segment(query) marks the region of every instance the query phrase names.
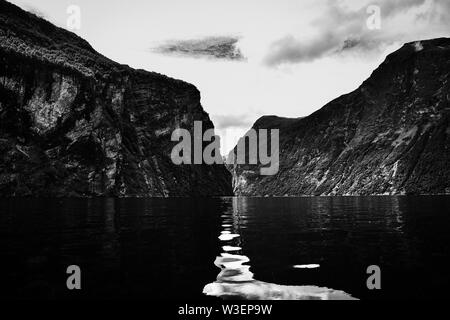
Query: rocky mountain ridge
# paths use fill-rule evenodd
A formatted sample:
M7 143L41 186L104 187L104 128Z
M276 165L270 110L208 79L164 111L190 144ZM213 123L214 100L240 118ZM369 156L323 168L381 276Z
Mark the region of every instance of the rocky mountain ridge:
M292 119L269 116L262 117L253 125L254 129L280 129L280 157L278 174L271 176L258 175L260 165L235 165L229 167L233 175L233 187L236 195L257 196L349 195L444 194L450 194L450 39L442 38L409 43L390 55L386 59L359 88L332 101L306 118Z
M199 92L193 85L152 72L137 70L114 62L98 53L83 39L5 1L0 1L0 196L135 196L139 197L158 196L215 196L232 194L230 174L223 165L174 165L169 157L175 142L171 142L171 133L177 128L184 128L192 131L194 121L202 121L204 130L214 127L201 105Z

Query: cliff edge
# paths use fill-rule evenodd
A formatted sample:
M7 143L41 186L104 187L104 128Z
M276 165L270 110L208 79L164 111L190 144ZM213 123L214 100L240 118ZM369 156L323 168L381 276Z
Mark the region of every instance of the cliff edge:
M175 142L171 142L171 133L177 128L185 128L192 132L194 121L202 121L204 130L214 127L200 103L200 93L193 85L155 73L132 69L127 66L118 64L99 54L83 39L5 1L0 1L0 196L135 196L139 197L164 196L215 196L232 194L230 174L223 165L174 165L169 157Z

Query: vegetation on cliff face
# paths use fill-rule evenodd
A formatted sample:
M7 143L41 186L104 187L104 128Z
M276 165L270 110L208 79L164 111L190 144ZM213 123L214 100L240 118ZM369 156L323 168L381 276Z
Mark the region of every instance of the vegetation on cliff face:
M192 130L194 121L203 121L204 130L214 127L200 103L200 93L193 85L158 74L134 69L116 63L99 54L85 41L74 34L60 28L7 2L0 0L0 196L204 196L232 194L230 174L223 165L174 165L169 157L175 142L171 142L171 134L177 127Z
M288 119L271 116L262 117L254 124L253 128L280 129L280 170L275 176L259 176L259 167L247 165L233 165L230 169L233 175L233 185L236 194L266 196L331 195L430 194L450 193L450 39L442 38L405 44L402 48L388 56L384 63L354 92L339 97L308 117L296 119Z

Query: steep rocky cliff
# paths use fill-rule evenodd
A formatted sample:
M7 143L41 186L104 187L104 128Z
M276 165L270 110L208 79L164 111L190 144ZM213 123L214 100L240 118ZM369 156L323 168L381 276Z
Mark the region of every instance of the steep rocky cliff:
M0 0L0 196L203 196L231 194L231 176L223 165L174 165L169 157L174 143L170 141L173 130L177 128L185 128L192 131L194 120L203 121L203 129L212 128L212 123L200 104L200 93L193 85L158 74L130 68L116 63L99 54L85 41L74 34L53 25L4 1Z
M390 55L357 90L336 99L308 117L299 119L288 119L271 116L262 117L254 124L254 128L280 129L280 157L278 174L271 176L260 176L258 166L246 165L232 165L234 191L239 195L279 196L308 195L357 195L450 193L450 39L443 38L405 44L402 48Z

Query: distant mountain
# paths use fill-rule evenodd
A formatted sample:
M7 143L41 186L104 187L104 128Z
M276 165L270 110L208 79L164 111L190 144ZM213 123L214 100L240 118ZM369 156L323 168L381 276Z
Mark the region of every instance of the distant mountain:
M175 143L170 140L174 129L181 127L192 131L194 120L203 120L203 129L212 128L212 123L200 103L200 93L193 85L155 73L132 69L114 62L99 54L83 39L5 1L0 0L0 196L207 196L232 194L230 174L223 165L174 165L169 156Z
M409 43L390 55L356 91L337 98L310 116L300 119L289 119L272 116L261 117L252 128L280 129L280 151L279 172L272 176L259 176L259 166L233 164L230 168L233 175L233 184L236 195L280 196L319 195L358 195L435 194L450 193L450 39L442 38Z

